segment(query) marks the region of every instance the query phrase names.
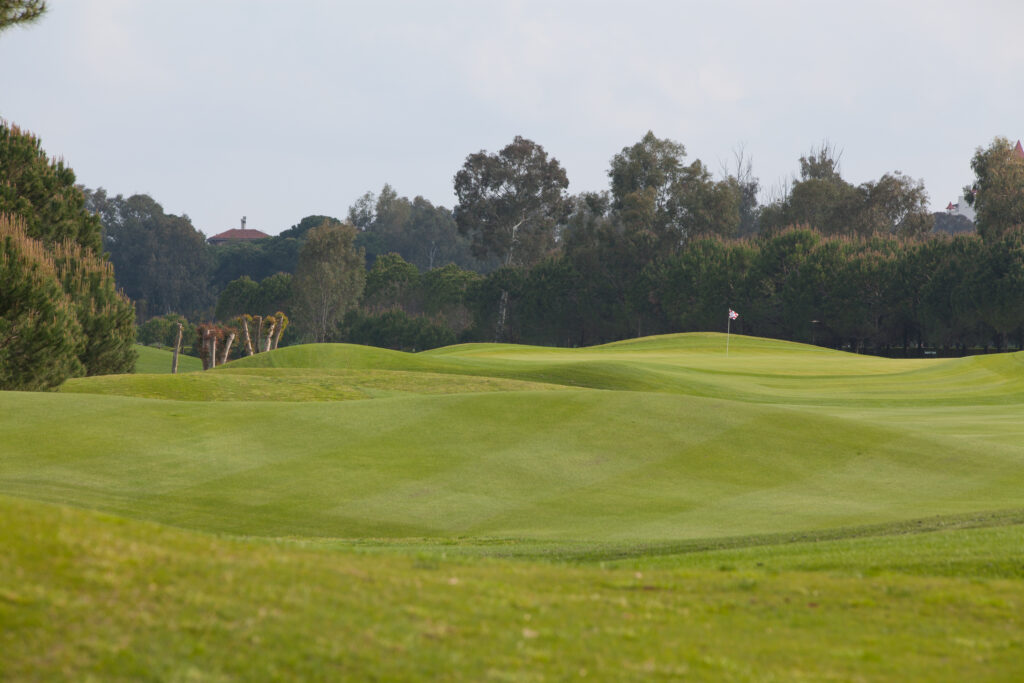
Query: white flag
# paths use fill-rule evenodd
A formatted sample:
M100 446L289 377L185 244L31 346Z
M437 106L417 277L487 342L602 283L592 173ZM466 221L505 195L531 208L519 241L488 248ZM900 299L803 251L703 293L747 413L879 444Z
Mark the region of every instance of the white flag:
M738 318L739 314L735 311L731 309L729 309L728 314L730 320L734 320Z

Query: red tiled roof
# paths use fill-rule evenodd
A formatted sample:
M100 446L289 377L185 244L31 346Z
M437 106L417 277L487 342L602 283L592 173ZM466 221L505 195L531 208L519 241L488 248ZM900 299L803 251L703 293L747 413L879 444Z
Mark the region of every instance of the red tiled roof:
M208 238L209 241L216 240L251 240L268 238L270 236L258 230L252 229L237 229L231 229Z
M1024 149L1020 140L1018 140L1015 149L1016 155L1021 158L1024 158Z

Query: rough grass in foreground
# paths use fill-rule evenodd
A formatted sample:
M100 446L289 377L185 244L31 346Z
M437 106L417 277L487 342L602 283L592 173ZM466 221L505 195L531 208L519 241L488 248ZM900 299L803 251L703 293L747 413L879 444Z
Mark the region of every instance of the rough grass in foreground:
M525 680L679 678L715 681L778 680L1019 680L1024 672L1024 583L972 572L982 561L1019 562L1020 526L964 530L944 545L948 556L942 560L932 548L937 532L906 538L889 562L887 548L834 543L827 556L846 555L841 567L803 567L790 556L778 557L773 547L751 548L743 559L712 555L675 568L606 568L419 555L371 555L303 548L280 542L231 540L37 503L0 499L0 527L9 530L0 564L0 679L74 679ZM901 560L909 555L927 558L908 572ZM961 575L947 575L949 561L960 561Z

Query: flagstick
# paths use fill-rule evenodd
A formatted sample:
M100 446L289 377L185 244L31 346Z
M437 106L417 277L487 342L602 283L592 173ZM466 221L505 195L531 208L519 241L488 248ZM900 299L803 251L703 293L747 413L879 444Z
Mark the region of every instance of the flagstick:
M731 316L727 316L727 343L726 354L728 358L729 352L729 344L731 325Z

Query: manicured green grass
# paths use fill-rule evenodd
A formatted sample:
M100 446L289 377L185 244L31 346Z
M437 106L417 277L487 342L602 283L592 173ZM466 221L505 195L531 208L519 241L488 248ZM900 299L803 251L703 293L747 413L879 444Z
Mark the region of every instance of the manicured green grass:
M1024 552L1024 353L937 360L893 360L858 356L778 341L732 336L727 357L722 334L667 335L580 350L477 344L411 354L347 345L298 346L247 358L207 373L99 377L68 381L59 393L0 393L0 495L0 524L15 539L0 565L0 678L259 678L342 678L561 679L587 673L598 678L691 677L708 680L1019 679L1023 670Z
M305 369L251 368L226 366L214 372L194 372L186 377L175 377L171 375L117 375L69 380L60 389L66 393L118 395L186 401L338 401L408 395L537 390L544 391L563 389L560 385L496 378L394 370L352 369Z
M935 437L921 428L901 429L799 409L666 394L577 390L444 394L342 402L187 402L90 395L0 394L0 408L8 441L0 479L0 490L23 497L75 504L197 529L266 536L471 536L605 540L641 539L658 540L828 528L987 509L1024 507L1024 452L1012 439L1024 429L1019 421L1001 423L1001 442Z
M137 344L136 349L138 356L135 368L135 373L146 374L170 373L172 367L173 351L165 350ZM181 373L198 371L202 369L201 359L179 353L179 363L178 372Z

